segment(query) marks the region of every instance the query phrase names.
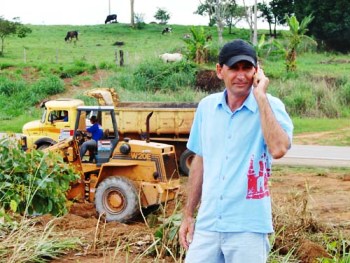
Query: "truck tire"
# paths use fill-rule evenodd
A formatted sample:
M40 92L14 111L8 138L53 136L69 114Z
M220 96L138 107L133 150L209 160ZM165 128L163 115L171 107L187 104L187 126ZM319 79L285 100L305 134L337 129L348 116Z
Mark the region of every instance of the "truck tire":
M181 171L187 176L189 175L189 172L192 161L195 154L191 151L187 149L181 154L179 163Z
M96 190L95 197L95 201L96 211L100 214L105 214L106 221L113 221L126 222L136 216L139 212L139 203L137 190L133 183L129 180L123 177L114 176L106 179L102 181L99 185Z

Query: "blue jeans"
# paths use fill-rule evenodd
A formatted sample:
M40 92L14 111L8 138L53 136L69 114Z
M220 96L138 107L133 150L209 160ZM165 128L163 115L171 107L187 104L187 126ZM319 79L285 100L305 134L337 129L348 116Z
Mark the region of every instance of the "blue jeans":
M270 247L267 234L244 232L231 232L225 233L205 231L200 231L196 230L192 241L187 252L185 262L190 263L265 263L267 260Z
M90 155L89 162L93 161L94 155L95 149L96 151L97 144L95 140L91 139L92 140L88 140L83 143L80 148L80 156L82 160L84 156L87 151L88 149L90 153Z

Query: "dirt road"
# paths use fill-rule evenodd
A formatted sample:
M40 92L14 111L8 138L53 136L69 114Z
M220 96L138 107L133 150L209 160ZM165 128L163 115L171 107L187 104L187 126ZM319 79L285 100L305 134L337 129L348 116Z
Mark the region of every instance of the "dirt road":
M309 145L293 145L292 147L284 157L278 160L274 160L274 164L293 165L304 166L327 167L350 167L350 147L331 146Z

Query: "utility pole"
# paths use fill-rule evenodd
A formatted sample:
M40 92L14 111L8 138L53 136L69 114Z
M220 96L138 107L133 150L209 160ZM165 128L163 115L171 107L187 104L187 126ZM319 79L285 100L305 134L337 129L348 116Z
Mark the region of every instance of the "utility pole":
M253 41L253 45L256 46L258 42L257 37L257 0L255 0L254 5L254 26Z
M131 14L131 27L134 27L134 0L130 0L130 4Z
M109 10L108 15L112 14L111 13L111 5L110 0L108 0L109 2L108 9L109 7L108 12Z

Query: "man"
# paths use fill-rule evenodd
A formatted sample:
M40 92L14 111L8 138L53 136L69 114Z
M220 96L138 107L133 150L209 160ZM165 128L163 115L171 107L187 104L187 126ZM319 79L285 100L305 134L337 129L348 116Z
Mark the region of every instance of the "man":
M102 128L97 121L97 117L95 116L91 116L90 121L92 125L92 126L87 128L86 131L90 133L91 133L91 140L88 140L83 143L80 148L80 156L82 160L87 150L91 151L90 152L90 155L89 162L92 162L95 156L94 157L94 152L97 146L97 141L101 139L103 136L103 130Z
M63 123L64 122L68 122L69 118L68 120L68 111L64 111Z
M216 66L217 76L223 80L226 88L223 92L210 95L199 103L191 130L187 148L196 154L191 165L190 174L188 182L188 199L184 209L184 215L180 230L180 243L187 250L186 263L212 262L261 263L266 262L269 250L268 233L273 232L270 194L268 187L268 179L270 175L272 158L279 158L283 157L291 145L293 125L282 102L278 99L266 93L269 82L262 69L258 66L256 53L252 46L242 40L235 40L224 45L219 54L219 62ZM195 211L200 202L198 214L195 222Z

